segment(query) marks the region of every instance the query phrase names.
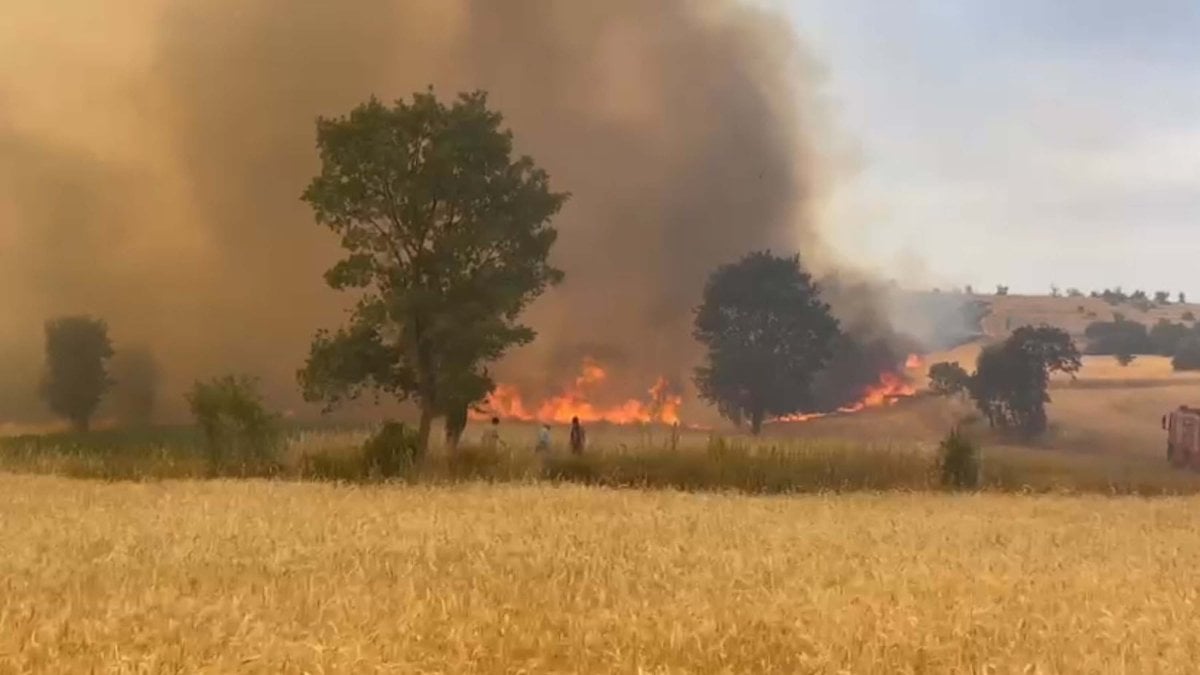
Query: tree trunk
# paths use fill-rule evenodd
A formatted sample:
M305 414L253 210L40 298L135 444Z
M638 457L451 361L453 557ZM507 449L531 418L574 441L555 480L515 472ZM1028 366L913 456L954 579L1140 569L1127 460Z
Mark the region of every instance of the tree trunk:
M467 405L462 405L454 404L446 411L445 422L446 447L451 452L456 451L466 425L468 414Z
M764 417L764 412L761 410L755 410L751 412L751 431L752 435L756 436L760 435Z
M418 452L421 456L425 456L428 450L432 422L434 415L433 411L428 404L423 403L421 407L421 411L418 430Z

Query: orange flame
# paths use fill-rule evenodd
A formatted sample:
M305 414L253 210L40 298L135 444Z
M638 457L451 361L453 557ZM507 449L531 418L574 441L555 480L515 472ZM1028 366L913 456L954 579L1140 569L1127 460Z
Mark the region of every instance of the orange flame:
M527 407L518 389L511 385L499 384L485 402L485 412L471 412L472 419L485 419L492 416L521 421L566 424L576 417L583 423L603 422L623 424L661 422L667 424L678 424L682 397L672 392L666 379L660 377L648 391L649 401L630 399L613 406L598 406L590 401L589 394L608 379L608 374L601 365L591 358L584 358L580 373L562 393L547 399L534 407Z
M523 420L532 420L533 416L526 411L519 391L511 385L499 383L488 398L489 405L499 416Z
M657 417L659 421L672 425L680 423L679 410L682 405L682 396L669 392L669 384L665 378L660 376L653 386L649 389L653 407L651 412L653 417Z
M868 388L861 399L854 403L840 408L835 412L841 414L855 413L867 409L895 405L900 399L916 395L916 389L899 374L891 372L883 372L876 384ZM777 422L804 422L827 416L835 413L803 413L777 418ZM906 359L905 368L910 369L920 367L922 361L919 355L911 355Z
M879 407L896 404L900 398L912 396L917 392L914 387L902 379L900 375L894 373L886 372L881 374L879 382L867 390L862 399L851 405L840 408L838 412L847 413L857 412L867 408Z

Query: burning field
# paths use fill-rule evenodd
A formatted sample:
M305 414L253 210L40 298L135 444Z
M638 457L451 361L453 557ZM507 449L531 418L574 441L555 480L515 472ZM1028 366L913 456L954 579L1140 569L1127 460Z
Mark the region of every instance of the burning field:
M605 423L617 425L646 424L682 425L697 428L706 426L696 419L684 419L682 413L686 399L682 388L674 386L663 376L659 376L647 387L644 397L623 399L613 396L609 369L592 357L586 357L580 365L579 373L552 395L537 399L527 398L516 384L499 383L484 404L471 412L471 419L479 421L494 417L507 421L567 424L576 418L582 423ZM882 371L875 382L864 385L852 400L829 411L796 414L776 419L775 423L797 423L834 415L854 414L866 410L890 406L917 394L924 361L919 355L909 354L900 369Z
M680 409L684 398L672 389L664 377L660 377L650 386L644 399L631 398L611 404L604 403L605 387L609 378L608 371L594 359L586 358L581 365L579 374L557 394L536 402L526 400L516 385L499 383L481 409L472 413L473 419L486 419L493 416L513 421L567 424L576 418L583 423L601 422L621 425L655 423L671 425L680 423Z
M782 417L775 422L803 422L828 416L832 414L854 414L865 410L895 405L906 398L914 396L918 393L917 385L924 359L914 353L906 358L903 371L899 372L886 371L881 373L877 382L866 387L860 398L849 404L839 407L831 413L820 412L816 413L804 413Z

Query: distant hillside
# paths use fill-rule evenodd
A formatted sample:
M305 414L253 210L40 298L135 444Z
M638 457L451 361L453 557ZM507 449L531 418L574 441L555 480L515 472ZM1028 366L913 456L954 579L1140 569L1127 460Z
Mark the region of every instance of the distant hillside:
M929 364L941 361L956 361L971 370L984 344L1007 337L1012 331L1020 326L1046 324L1066 330L1075 338L1081 349L1086 349L1087 341L1084 332L1089 324L1099 321L1108 322L1117 314L1150 327L1162 319L1191 326L1196 323L1193 317L1200 317L1200 304L1188 303L1157 304L1147 310L1130 303L1111 304L1102 298L1007 295L1009 296L948 294L959 299L964 307L976 304L985 313L979 323L981 335L970 341L950 348L932 349L925 355L921 367L909 373L920 389L925 387L925 371ZM1083 369L1075 379L1059 375L1054 376L1055 386L1078 386L1082 383L1095 382L1136 387L1148 384L1200 384L1200 372L1174 372L1170 357L1141 355L1129 366L1121 366L1110 356L1096 355L1083 357Z
M981 323L984 334L991 338L1002 338L1021 325L1048 324L1065 330L1080 341L1088 324L1098 321L1111 321L1118 312L1128 320L1152 326L1161 319L1192 325L1200 314L1200 304L1188 303L1156 304L1147 311L1129 302L1113 305L1101 298L1077 297L1024 296L1019 295L999 296L970 296L985 304L988 310Z

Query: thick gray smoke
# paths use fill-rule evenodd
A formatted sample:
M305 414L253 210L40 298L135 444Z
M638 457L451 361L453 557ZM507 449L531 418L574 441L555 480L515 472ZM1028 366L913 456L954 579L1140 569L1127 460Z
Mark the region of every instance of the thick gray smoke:
M463 46L470 55L473 84L492 90L527 150L548 167L556 183L575 195L559 223L563 234L556 258L568 275L566 284L534 310L543 338L539 346L514 357L501 373L532 385L556 381L542 373L570 373L585 353L614 362L616 374L630 373L630 395L659 373L684 383L698 355L690 336L691 314L707 274L716 266L759 248L791 249L815 239L809 209L820 168L803 129L812 80L793 39L777 18L730 2L684 2L550 3L527 0L507 3L475 3Z
M734 0L612 0L608 2L360 0L352 3L285 0L144 0L81 19L76 0L25 9L15 20L57 26L64 56L0 81L0 101L37 96L38 105L17 106L13 125L0 125L0 256L0 299L15 309L0 321L0 356L10 363L37 363L42 319L60 312L88 312L109 318L115 341L150 345L163 368L167 412L191 379L237 369L261 375L277 405L300 408L293 377L315 329L340 323L346 300L323 287L320 275L337 256L335 238L314 224L299 194L316 169L315 116L340 114L372 95L391 100L432 85L441 96L485 88L515 134L518 147L550 172L553 186L574 195L557 222L561 240L553 256L568 280L532 307L530 318L541 338L500 365L499 375L531 388L550 387L571 375L585 353L609 362L623 394L638 393L661 373L682 385L699 357L690 335L691 312L709 270L755 249L803 250L810 261L822 256L812 213L821 189L815 77L783 18ZM28 395L29 366L1 388L0 419L36 407ZM0 46L0 57L36 64L36 50L56 47L29 39ZM79 39L71 31L119 36L123 47ZM104 113L98 118L76 104L82 92Z

